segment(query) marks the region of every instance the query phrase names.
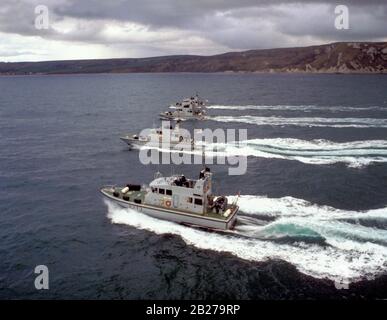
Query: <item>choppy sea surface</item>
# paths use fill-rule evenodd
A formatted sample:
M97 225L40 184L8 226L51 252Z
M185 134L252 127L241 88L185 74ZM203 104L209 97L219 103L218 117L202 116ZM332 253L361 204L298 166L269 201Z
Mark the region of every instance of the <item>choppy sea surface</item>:
M130 74L126 75L95 75L0 77L0 299L70 298L81 299L218 299L387 298L387 77L379 75ZM247 129L249 139L240 145L229 142L220 145L220 151L230 155L247 155L247 174L230 177L227 165L213 165L215 191L233 198L240 191L240 217L234 231L230 233L209 232L155 219L103 200L98 190L102 185L150 182L155 172L182 173L189 177L197 177L201 165L142 165L135 150L130 151L118 137L122 134L160 125L157 114L166 110L169 104L197 92L209 101L209 119L202 122L185 122L184 127L190 130L197 128ZM36 290L34 269L38 264L49 267L50 290Z

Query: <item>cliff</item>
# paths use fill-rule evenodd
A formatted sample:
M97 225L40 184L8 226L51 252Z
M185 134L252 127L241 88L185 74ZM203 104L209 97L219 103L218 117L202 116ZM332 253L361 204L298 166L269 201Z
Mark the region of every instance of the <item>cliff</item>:
M336 43L324 45L305 47L253 50L241 52L233 52L210 56L180 55L145 58L86 60L4 63L0 63L0 74L18 75L23 74L63 74L86 73L122 73L145 72L286 72L321 73L387 73L387 43L353 42L349 43Z

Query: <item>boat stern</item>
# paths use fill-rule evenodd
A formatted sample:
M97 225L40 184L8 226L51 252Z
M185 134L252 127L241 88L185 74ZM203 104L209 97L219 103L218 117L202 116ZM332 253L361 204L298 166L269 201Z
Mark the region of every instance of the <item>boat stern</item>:
M226 229L229 230L233 229L235 227L237 220L237 215L239 210L239 206L235 205L234 205L232 209L232 211L226 224Z

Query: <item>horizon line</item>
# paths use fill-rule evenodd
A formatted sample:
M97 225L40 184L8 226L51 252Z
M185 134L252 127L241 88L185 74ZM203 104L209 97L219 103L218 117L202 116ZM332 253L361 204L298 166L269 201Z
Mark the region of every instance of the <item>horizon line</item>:
M265 48L259 49L258 48L252 49L247 49L236 51L227 51L222 53L206 55L204 54L171 54L150 56L138 57L106 58L71 59L55 60L40 60L12 61L9 62L5 61L0 61L0 64L8 64L31 63L36 63L59 62L81 61L112 60L149 59L169 57L181 57L185 56L206 57L210 57L233 53L240 53L252 51L278 50L315 47L331 45L336 44L361 43L368 44L370 43L377 44L387 43L383 41L337 41L335 42L329 42L320 44L312 45L301 46L283 47Z

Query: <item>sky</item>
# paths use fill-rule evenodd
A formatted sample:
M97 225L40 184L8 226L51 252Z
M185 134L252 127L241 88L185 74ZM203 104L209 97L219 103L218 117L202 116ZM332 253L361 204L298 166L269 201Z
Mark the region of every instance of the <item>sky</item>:
M349 0L345 1L321 0L143 0L136 1L127 0L0 0L0 62L81 59L147 57L164 55L185 54L209 55L227 52L255 49L304 46L343 41L387 41L387 0ZM335 28L335 9L337 5L346 5L348 9L349 29L339 29ZM47 8L48 15L42 14L38 6ZM43 20L46 28L36 27Z

